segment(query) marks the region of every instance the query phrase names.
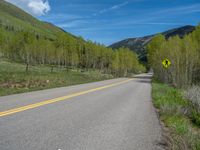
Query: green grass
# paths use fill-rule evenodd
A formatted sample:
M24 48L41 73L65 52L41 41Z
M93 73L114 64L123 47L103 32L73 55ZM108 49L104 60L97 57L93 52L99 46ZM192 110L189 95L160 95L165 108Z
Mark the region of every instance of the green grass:
M47 66L31 66L28 73L25 70L25 65L23 64L5 61L0 61L0 96L8 95L13 94L32 91L52 88L66 86L78 84L86 83L103 80L112 78L112 76L110 75L102 74L97 71L93 70L91 70L86 72L82 72L75 70L71 70L73 69L68 70L65 68L54 68L54 70L52 74L51 72L51 68Z
M166 126L167 126L174 129L175 131L178 135L182 135L186 134L189 130L188 121L186 118L180 116L174 115L172 116L167 116L165 120Z
M156 108L158 109L161 121L163 121L165 125L169 130L171 138L173 139L171 144L170 148L174 150L179 149L181 150L184 149L200 150L200 129L197 124L193 121L192 115L191 115L194 110L192 106L191 102L183 98L182 93L182 91L165 84L159 83L155 81L153 81L152 86L152 90L153 102Z

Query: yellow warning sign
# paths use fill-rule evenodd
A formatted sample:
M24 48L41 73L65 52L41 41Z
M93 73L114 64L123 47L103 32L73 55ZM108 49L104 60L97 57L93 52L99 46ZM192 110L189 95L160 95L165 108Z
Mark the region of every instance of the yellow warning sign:
M169 68L171 64L171 61L168 59L164 59L162 62L163 67L165 68Z

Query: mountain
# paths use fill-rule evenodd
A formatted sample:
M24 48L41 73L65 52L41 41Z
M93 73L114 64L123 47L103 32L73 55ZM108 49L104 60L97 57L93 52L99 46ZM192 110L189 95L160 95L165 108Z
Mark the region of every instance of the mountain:
M110 47L114 49L116 49L122 47L128 48L136 52L139 56L140 61L145 62L147 61L146 56L146 52L145 47L152 39L156 34L152 35L146 36L145 37L131 38L120 41L109 46ZM166 37L166 39L170 38L170 37L178 35L179 37L183 38L184 36L185 35L191 33L194 29L195 31L195 26L193 26L187 25L182 27L169 30L161 33L162 34Z
M65 32L67 34L71 36L76 37L72 35L71 34L64 31L58 27L54 26L53 24L41 21L35 18L31 15L27 13L19 8L10 3L3 0L0 0L0 25L5 27L11 30L20 31L20 30L31 31L36 33L39 35L41 35L51 39L54 39L57 34Z

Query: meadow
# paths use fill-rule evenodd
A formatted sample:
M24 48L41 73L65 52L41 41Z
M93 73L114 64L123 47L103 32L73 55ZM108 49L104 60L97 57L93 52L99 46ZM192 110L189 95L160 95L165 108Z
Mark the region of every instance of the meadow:
M113 75L103 74L96 70L92 69L85 71L86 70L76 69L72 69L60 67L54 67L53 71L52 73L51 66L40 65L32 66L30 66L28 73L26 70L26 65L21 63L11 62L7 60L1 60L0 63L0 96L14 94L18 93L27 92L52 88L58 87L67 86L78 84L88 83L91 82L104 80L113 78Z

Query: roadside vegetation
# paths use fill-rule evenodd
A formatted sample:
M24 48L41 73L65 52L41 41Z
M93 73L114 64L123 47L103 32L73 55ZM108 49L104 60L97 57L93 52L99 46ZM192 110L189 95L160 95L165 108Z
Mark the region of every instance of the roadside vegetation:
M167 137L168 144L170 149L173 150L200 150L200 117L199 108L190 101L183 97L192 94L190 91L185 91L179 90L168 85L154 81L153 84L153 89L152 93L153 97L153 102L159 113L161 121L165 123L165 127L169 128L167 129L164 128L165 137ZM195 96L196 95L200 94L195 92ZM200 97L198 97L198 102L200 99Z
M198 84L200 81L200 24L191 34L187 35L182 39L177 36L167 39L162 35L158 35L155 37L153 39L147 47L148 51L148 58L150 66L153 68L155 78L165 83L169 83L176 87L181 88L186 88L194 84ZM167 69L164 68L161 64L162 61L167 58L171 61L171 66Z
M153 101L155 106L158 110L160 116L160 120L164 122L164 126L168 128L167 132L170 149L175 150L200 150L200 85L199 87L200 81L200 26L198 26L195 31L181 39L177 36L167 39L162 35L158 35L155 37L153 39L147 47L148 51L148 57L149 63L152 68L154 72L153 91ZM165 59L169 59L171 62L171 66L167 69L162 66L162 61Z
M189 88L184 91L184 97L188 99L192 104L193 110L190 115L192 120L196 125L200 127L200 86L193 86Z
M125 48L114 50L103 45L89 41L85 41L84 39L80 38L74 37L65 33L61 33L57 34L55 39L50 39L34 32L29 31L17 31L13 28L9 28L6 26L0 25L0 55L2 58L6 58L16 62L20 62L26 64L25 68L27 73L29 70L29 66L34 65L50 65L53 71L54 67L79 68L86 70L91 69L96 69L103 73L112 74L117 77L122 76L127 76L133 73L145 72L145 68L139 62L136 53Z
M39 65L31 66L30 65L29 72L26 72L25 69L26 65L24 64L2 60L4 61L0 61L0 96L19 93L45 89L59 87L72 85L86 83L103 80L110 79L114 76L106 74L103 74L96 70L91 69L87 71L83 71L75 69L67 69L63 67L55 67L52 73L51 71L51 67L43 65Z

